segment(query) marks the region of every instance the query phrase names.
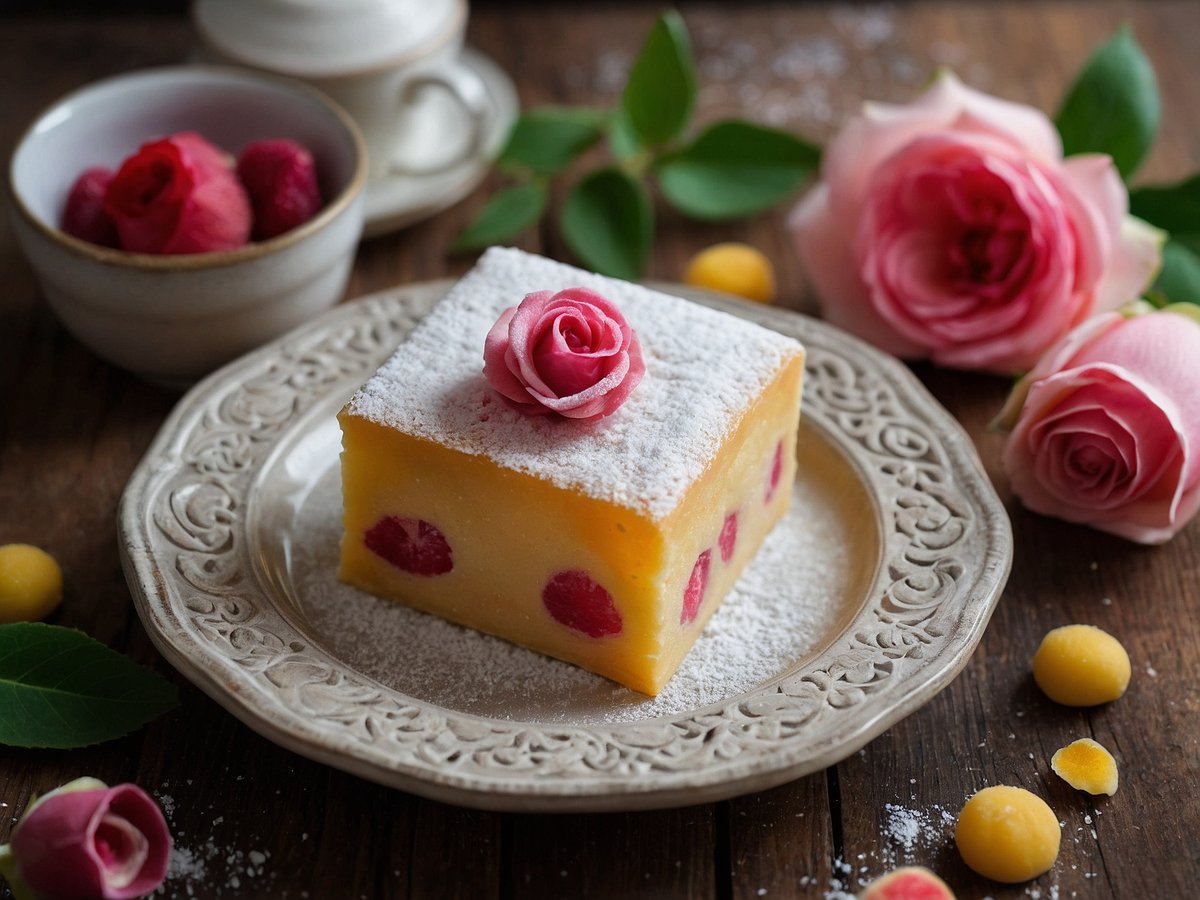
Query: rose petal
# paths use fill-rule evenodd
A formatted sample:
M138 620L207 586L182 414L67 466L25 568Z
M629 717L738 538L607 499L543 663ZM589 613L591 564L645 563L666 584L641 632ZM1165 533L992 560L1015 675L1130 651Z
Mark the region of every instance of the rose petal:
M853 236L842 232L830 211L828 186L821 184L812 189L791 213L788 224L807 276L812 283L824 318L832 324L845 329L889 353L908 359L922 358L927 355L920 344L902 337L872 306L867 288L859 274L859 265L853 250Z

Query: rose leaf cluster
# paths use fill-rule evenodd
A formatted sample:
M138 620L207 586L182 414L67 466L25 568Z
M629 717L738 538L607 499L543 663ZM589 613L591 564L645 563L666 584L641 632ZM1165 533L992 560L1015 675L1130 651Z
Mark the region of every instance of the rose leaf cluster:
M678 13L667 12L654 23L634 61L615 110L568 107L542 107L522 114L515 124L496 163L512 182L496 192L457 238L455 252L470 252L513 239L538 223L549 208L551 179L562 175L594 147L607 141L610 158L583 174L567 191L557 220L562 239L583 265L602 274L632 280L642 276L654 242L654 204L647 186L652 178L665 202L683 216L708 221L736 219L760 212L786 199L812 175L821 154L815 145L787 132L736 119L716 121L694 136L688 134L697 95L697 78L688 31Z

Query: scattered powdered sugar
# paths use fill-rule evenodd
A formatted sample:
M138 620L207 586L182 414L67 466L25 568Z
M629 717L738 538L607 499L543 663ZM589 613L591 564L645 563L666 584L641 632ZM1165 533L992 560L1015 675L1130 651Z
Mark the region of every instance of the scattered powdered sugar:
M270 866L271 852L252 848L233 822L227 823L224 815L212 816L203 835L184 834L175 821L177 803L172 795L156 790L155 794L174 838L164 882L154 891L154 896L169 898L263 896L272 894L271 886L276 876Z
M653 700L594 674L496 638L375 597L339 582L336 575L341 525L340 473L337 465L338 429L330 422L304 450L307 460L325 460L306 495L291 500L289 570L300 626L307 636L349 667L392 688L444 708L496 718L547 723L619 723L689 711L735 697L777 677L827 645L860 602L863 564L861 535L854 534L856 520L846 509L846 500L823 478L798 478L790 511L772 532L663 691Z
M633 284L593 274L511 248L491 248L420 324L395 353L351 400L348 408L355 415L546 480L553 484L661 518L675 509L689 487L712 463L726 436L783 365L803 351L796 340L741 319ZM616 415L594 422L561 421L526 415L497 401L482 374L485 336L502 312L536 290L559 290L578 286L597 291L616 305L640 337L647 374Z
M886 803L884 807L885 816L882 836L886 842L882 854L885 867L892 868L911 863L914 852L936 848L951 839L957 815L936 803L926 809L906 807L896 803Z

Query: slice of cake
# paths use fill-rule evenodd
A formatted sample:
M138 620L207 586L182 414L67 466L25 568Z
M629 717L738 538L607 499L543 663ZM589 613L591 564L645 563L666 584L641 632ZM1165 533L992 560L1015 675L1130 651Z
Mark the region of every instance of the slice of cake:
M341 410L344 519L340 576L355 586L587 668L649 695L660 691L790 500L805 351L796 341L738 318L629 283L609 279L515 250L495 248L488 251ZM530 402L548 391L523 360L490 346L489 368L504 359L509 371L483 373L485 343L508 327L512 309L531 293L557 302L557 295L602 297L633 331L627 360L604 363L629 379L611 394L620 406L591 403L596 392L579 393L592 406L541 408ZM563 350L578 342L568 311ZM524 373L532 387L507 384ZM522 328L520 315L510 326L514 335Z

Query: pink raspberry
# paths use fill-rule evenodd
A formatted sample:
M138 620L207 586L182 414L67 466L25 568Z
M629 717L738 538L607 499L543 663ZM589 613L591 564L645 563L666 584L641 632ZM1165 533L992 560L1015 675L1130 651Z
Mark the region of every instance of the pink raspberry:
M543 603L550 615L561 624L594 638L619 634L622 629L622 620L615 607L611 594L585 572L577 570L567 570L556 573L545 586L542 593Z
M781 439L777 444L775 451L764 501L766 503L770 503L777 489L782 476L783 466L783 442Z
M374 524L364 535L364 542L367 548L401 570L419 576L437 576L453 570L453 557L451 548L442 532L435 526L424 520L393 516L386 516Z
M722 563L728 564L732 558L736 544L738 532L738 513L734 511L726 516L718 541Z
M681 624L689 624L695 620L698 614L708 582L711 559L711 550L707 549L700 554L695 563L685 590L681 615Z
M119 239L115 223L105 210L104 205L106 193L115 173L99 167L86 170L79 176L69 191L60 223L62 231L77 238L102 246L114 248L119 247Z
M252 239L264 240L286 232L307 222L320 210L322 203L313 157L303 146L289 139L265 139L250 143L242 152L237 165L238 174L250 198L253 214Z

